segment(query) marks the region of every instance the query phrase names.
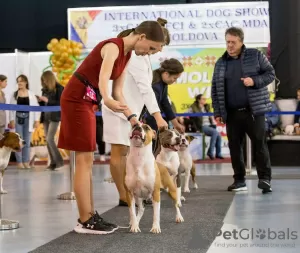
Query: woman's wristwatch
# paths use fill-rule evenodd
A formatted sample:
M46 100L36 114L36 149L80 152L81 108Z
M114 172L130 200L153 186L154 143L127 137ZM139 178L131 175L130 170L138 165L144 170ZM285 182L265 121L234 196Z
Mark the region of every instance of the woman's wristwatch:
M133 117L137 117L137 115L135 114L130 114L132 115L128 116L127 120L130 121Z

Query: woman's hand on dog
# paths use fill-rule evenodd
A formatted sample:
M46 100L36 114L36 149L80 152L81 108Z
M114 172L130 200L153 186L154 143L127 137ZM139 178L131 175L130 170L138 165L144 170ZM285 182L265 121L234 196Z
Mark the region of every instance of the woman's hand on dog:
M168 129L168 124L162 117L160 120L159 118L156 122L158 129L164 128Z
M130 120L131 127L132 126L136 126L134 125L140 124L140 123L137 118L138 117L132 117Z

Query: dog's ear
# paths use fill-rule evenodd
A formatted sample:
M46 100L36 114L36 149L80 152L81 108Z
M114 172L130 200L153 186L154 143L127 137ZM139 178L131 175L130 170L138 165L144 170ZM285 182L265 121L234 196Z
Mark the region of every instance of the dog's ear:
M153 135L152 139L155 140L157 139L157 136L156 131L152 130L153 134Z
M163 131L167 130L167 127L160 127L159 130L160 133L165 132Z
M197 138L191 135L190 137L189 135L189 141L191 142L195 139Z

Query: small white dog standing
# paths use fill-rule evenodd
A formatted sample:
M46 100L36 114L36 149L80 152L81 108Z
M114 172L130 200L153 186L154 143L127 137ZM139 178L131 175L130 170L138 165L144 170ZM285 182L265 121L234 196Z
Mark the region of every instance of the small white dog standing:
M188 135L181 134L181 139L180 148L178 152L180 162L179 171L179 175L180 175L185 172L185 179L184 192L190 192L189 185L190 174L192 177L193 185L196 190L198 186L195 179L196 174L195 169L195 165L193 161L192 156L189 151L189 145L195 138L195 137Z
M140 232L139 224L144 212L143 200L152 198L153 206L153 223L150 232L155 233L161 233L160 222L160 189L161 183L165 185L171 189L169 194L175 202L176 212L176 222L181 222L183 221L176 199L176 190L174 186L172 188L172 181L167 170L163 168L159 169L156 163L152 150L152 140L156 138L156 133L148 125L144 124L142 126L138 125L134 126L130 134L130 141L131 143L126 163L126 170L124 174L124 185L126 190L127 202L129 207L130 219L130 232ZM136 202L138 207L138 212L137 215L135 206Z
M16 133L12 132L5 132L4 135L0 134L0 194L8 194L6 193L8 192L3 189L3 181L4 173L8 165L10 159L11 153L12 152L19 152L23 147L25 143L25 141L21 139L20 135Z

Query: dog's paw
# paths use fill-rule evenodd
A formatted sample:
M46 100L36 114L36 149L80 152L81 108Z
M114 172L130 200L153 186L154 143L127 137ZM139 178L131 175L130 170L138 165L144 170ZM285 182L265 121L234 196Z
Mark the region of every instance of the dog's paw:
M0 194L6 194L9 193L5 190L2 190L1 189Z
M141 232L141 231L137 223L132 225L131 224L130 232L135 233Z
M184 222L184 220L181 214L177 215L176 216L176 223L180 223Z
M197 183L194 183L194 189L198 189L198 187Z
M190 189L188 188L184 188L184 192L186 193L190 193Z
M184 196L182 196L181 195L180 200L185 202L186 200Z
M152 233L156 234L161 233L160 225L158 224L156 224L154 223L151 230L149 231Z
M182 202L180 201L178 201L177 204L178 207L182 207Z

